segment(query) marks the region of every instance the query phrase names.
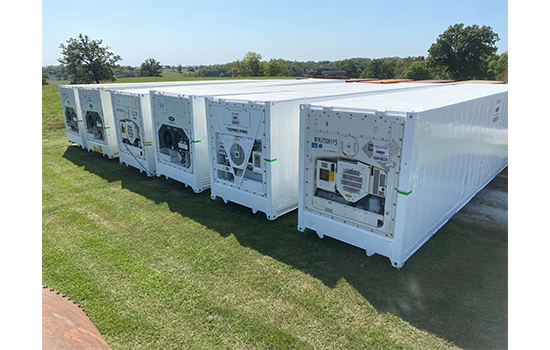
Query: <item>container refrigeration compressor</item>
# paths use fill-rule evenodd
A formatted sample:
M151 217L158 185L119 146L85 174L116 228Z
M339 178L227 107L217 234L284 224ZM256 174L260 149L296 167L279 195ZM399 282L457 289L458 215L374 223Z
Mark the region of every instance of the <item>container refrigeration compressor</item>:
M233 84L237 83L242 84L257 84L257 80L213 80L211 81L187 81L165 82L137 83L115 84L88 84L72 85L79 102L81 115L80 120L82 120L83 125L81 133L82 137L85 141L85 147L90 151L98 152L111 158L118 157L118 150L115 130L113 129L114 121L110 91L115 90L119 91L138 88L148 89L181 86L189 86L218 85ZM322 82L314 79L300 80L291 80L281 79L279 80L269 80L271 84L316 84L321 83L326 84L331 83L344 85L343 81Z
M290 92L277 92L260 95L226 96L215 96L207 100L207 109L211 167L211 195L213 199L220 198L251 208L255 214L258 210L267 214L267 219L272 220L298 207L298 188L299 126L300 104L359 95L375 95L390 94L403 89L420 89L434 87L429 84L351 84L342 85Z
M329 236L366 250L368 257L376 253L389 258L393 267L398 268L479 191L508 165L508 98L507 85L488 85L466 84L418 90L401 91L390 94L349 98L301 106L300 164L298 230L303 232L306 228L316 231L319 237Z

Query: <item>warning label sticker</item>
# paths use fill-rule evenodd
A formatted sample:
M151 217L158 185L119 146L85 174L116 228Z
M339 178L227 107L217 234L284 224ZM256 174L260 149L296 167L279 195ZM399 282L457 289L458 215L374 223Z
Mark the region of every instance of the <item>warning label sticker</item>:
M388 162L389 158L389 146L382 146L374 144L373 147L373 159L379 162Z

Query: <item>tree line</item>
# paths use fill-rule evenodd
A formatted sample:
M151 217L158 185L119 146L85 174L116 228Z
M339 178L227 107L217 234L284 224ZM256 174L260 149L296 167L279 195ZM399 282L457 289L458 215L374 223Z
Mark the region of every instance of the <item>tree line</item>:
M190 68L185 72L180 64L176 71L191 77L302 77L322 68L341 68L349 78L370 78L385 79L398 78L418 80L435 79L447 79L460 80L479 79L500 80L504 68L508 66L508 53L497 54L496 42L500 39L491 27L474 25L466 26L461 23L448 27L427 50L428 56L407 57L363 58L350 58L334 61L311 61L303 62L280 59L262 60L261 54L251 51L247 52L242 59L223 64L205 65ZM109 51L110 47L101 47L102 40L90 40L87 35L80 34L77 39L70 38L66 44L60 44L63 57L59 59L61 66L50 66L43 69L43 74L50 74L59 79L69 80L73 83L91 83L103 80L113 81L117 78L140 76L162 76L162 65L152 57L144 61L139 68L116 65L121 58Z

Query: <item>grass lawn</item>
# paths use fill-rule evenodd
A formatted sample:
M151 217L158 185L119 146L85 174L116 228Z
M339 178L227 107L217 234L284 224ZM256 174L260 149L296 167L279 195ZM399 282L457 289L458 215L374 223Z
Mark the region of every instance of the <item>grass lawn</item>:
M507 225L478 224L466 208L454 217L399 270L391 267L388 259L377 255L368 258L363 250L329 238L319 239L313 231L297 232L297 211L292 212L274 221L268 221L264 214L233 204L211 199L209 191L198 194L176 181L148 177L137 170L70 144L66 138L57 85L43 86L42 137L42 243L43 283L80 303L112 349L446 349L450 348L499 349L508 347L508 284ZM507 175L501 174L489 186L500 191L507 191Z

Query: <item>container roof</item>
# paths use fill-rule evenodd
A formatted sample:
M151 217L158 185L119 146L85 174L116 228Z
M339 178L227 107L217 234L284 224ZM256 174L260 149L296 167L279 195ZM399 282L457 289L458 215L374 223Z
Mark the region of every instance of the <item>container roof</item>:
M499 94L508 91L508 85L502 84L462 84L458 85L443 85L439 88L435 87L431 87L426 89L421 89L394 91L387 94L356 96L344 99L327 100L313 104L312 107L328 107L333 110L362 111L370 111L374 110L398 112L421 112L458 104L477 99ZM402 83L408 85L412 83Z

